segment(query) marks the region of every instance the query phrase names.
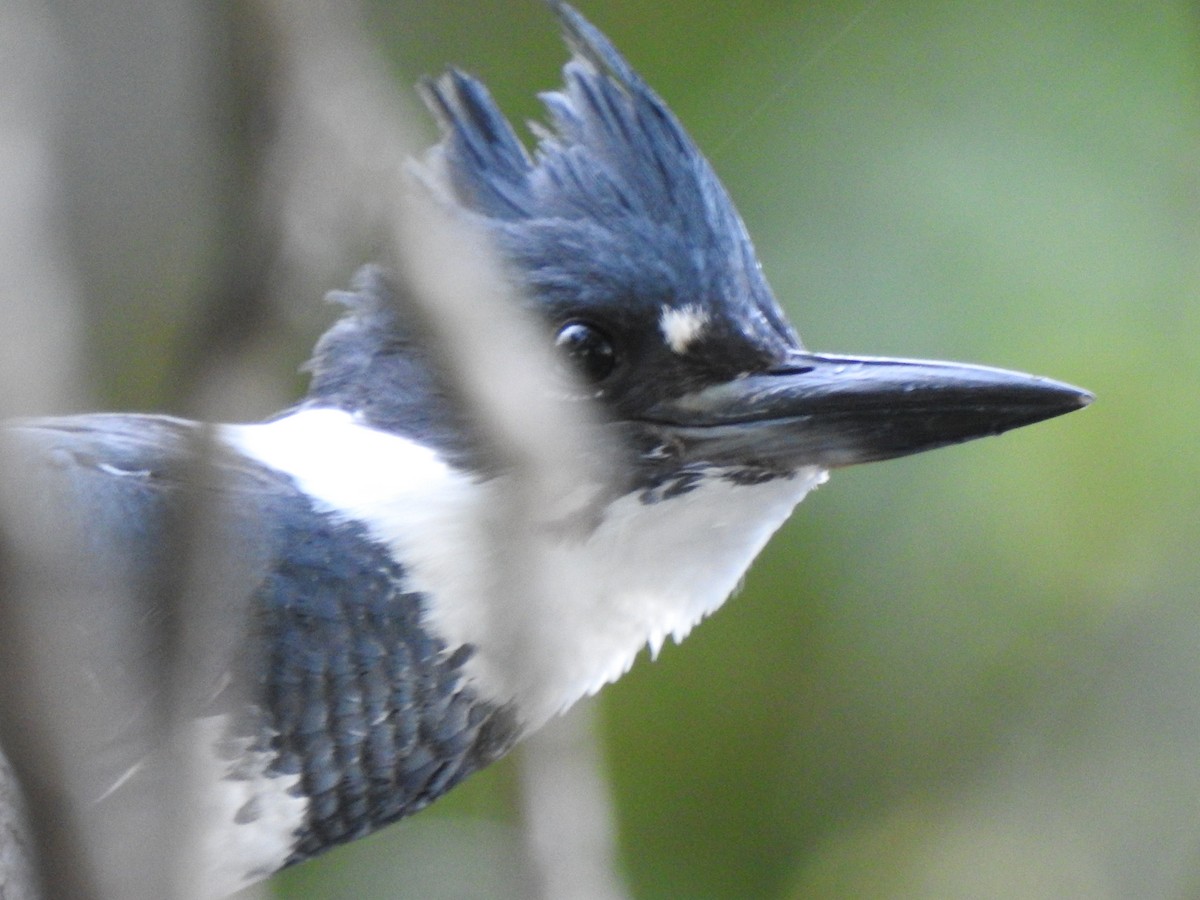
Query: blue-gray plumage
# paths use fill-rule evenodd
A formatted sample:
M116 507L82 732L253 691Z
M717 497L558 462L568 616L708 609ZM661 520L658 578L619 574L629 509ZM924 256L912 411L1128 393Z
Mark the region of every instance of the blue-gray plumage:
M294 822L290 852L269 867L236 876L263 877L283 863L298 861L422 808L464 777L502 755L517 738L513 709L479 700L460 672L473 649L466 645L449 648L423 625L423 595L404 589L405 568L359 524L323 511L286 475L238 454L219 452L205 457L213 487L221 493L222 529L236 545L237 572L225 574L226 584L251 592L251 636L233 659L216 656L202 682L211 685L253 685L251 708L230 705L243 691L221 691L195 701L198 717L227 717L216 754L227 757L230 778L248 778L241 759L247 751L268 753L264 775L298 779L295 793L307 802L304 820ZM187 504L202 433L198 424L164 416L95 415L9 424L9 436L38 461L22 460L22 469L45 483L46 502L69 501L59 520L79 523L69 540L91 568L98 560L115 569L92 574L97 581L118 580L134 596L150 596L154 577L172 562L163 539L180 504ZM114 782L136 761L123 752L116 734L108 778ZM252 828L258 812L252 796L233 813ZM239 679L222 678L232 665Z
M456 71L423 86L425 95L443 127L443 142L431 152L458 204L480 217L522 281L539 314L557 321L597 314L632 357L657 376L652 384L638 377L638 367L605 388L606 395L630 415L661 398L778 364L801 345L768 288L743 224L716 175L669 110L598 31L565 5L559 11L575 57L564 67L565 90L541 95L551 118L531 159L481 83ZM705 320L686 353L676 353L647 322L659 322L664 307Z
M543 97L551 118L530 155L480 83L456 70L422 87L444 135L420 168L420 177L451 209L482 227L517 282L524 302L578 378L572 383L623 452L610 484L586 485L587 529L563 535L561 509L534 530L539 552L562 573L552 616L516 597L493 597L482 535L510 524L497 519L495 497L507 474L478 436L439 355L426 346L383 270L367 267L349 291L333 294L346 313L316 344L308 397L267 423L212 427L160 416L100 415L17 423L8 428L21 463L71 529L83 567L137 596L176 562L160 537L194 497L200 448L226 539L222 586L236 610L250 597L246 635L208 660L200 681L212 685L189 709L214 765L209 888L225 892L420 809L572 703L622 675L642 648L681 638L730 594L765 541L830 468L909 454L1014 428L1080 408L1091 396L1069 385L1007 371L949 363L827 356L807 352L772 297L738 213L710 167L666 107L600 33L566 5L556 5L574 55L565 68L565 88ZM138 747L111 760L113 792L137 780Z

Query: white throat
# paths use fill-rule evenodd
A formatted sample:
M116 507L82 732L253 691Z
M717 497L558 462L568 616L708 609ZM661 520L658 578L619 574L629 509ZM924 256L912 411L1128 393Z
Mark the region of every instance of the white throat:
M500 521L496 482L480 482L442 462L434 451L405 438L368 428L342 410L304 410L267 424L224 427L223 438L241 452L289 475L324 509L344 519L362 522L376 539L388 546L407 570L407 588L427 595L426 625L452 649L467 642L478 648L466 669L482 699L516 703L521 718L530 730L627 671L643 646L656 653L668 636L678 641L734 591L750 563L807 492L825 480L826 472L813 467L758 485L738 485L714 475L681 496L646 505L637 495L624 496L608 507L600 525L583 538L536 530L538 562L551 574L543 592L550 606L518 596L499 596L494 535L513 524Z

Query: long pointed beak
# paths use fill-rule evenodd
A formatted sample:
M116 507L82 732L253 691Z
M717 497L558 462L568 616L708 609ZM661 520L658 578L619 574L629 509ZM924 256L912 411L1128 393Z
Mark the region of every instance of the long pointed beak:
M683 458L698 463L789 468L805 465L834 467L894 458L1000 433L1082 408L1094 399L1091 393L1062 382L1001 369L949 362L796 353L786 364L764 373L745 376L657 405L646 414L644 423Z

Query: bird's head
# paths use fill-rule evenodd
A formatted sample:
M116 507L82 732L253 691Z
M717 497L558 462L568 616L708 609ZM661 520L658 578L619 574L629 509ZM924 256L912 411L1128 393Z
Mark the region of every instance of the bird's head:
M529 601L490 605L487 570L469 565L494 531L512 526L493 511L494 464L437 353L378 270L366 270L352 292L334 295L351 310L318 344L307 406L345 411L372 436L353 435L353 446L399 436L351 500L340 491L330 506L351 508L394 548L414 583L429 596L427 619L448 647L474 646L472 677L499 702L514 702L530 728L626 671L641 647L680 637L728 596L772 533L830 467L896 457L999 432L1077 409L1091 396L1072 386L1017 373L952 363L831 356L807 352L773 298L740 218L716 176L668 108L599 32L563 3L555 5L574 53L565 67L565 87L543 96L550 122L535 128L537 146L528 152L480 82L456 70L424 85L424 97L441 125L442 138L418 171L453 214L466 218L490 239L545 341L572 379L545 373L546 391L585 399L627 451L573 521L585 521L586 530L535 528L546 569L562 576L547 593L549 610ZM432 450L438 465L404 467ZM531 653L531 634L545 637Z
M537 146L528 152L481 82L457 70L423 84L423 93L444 134L418 171L438 195L488 234L559 357L573 371L572 389L596 400L601 417L619 426L638 459L637 482L653 485L704 469L737 470L754 480L789 473L807 465L823 468L896 457L999 432L1077 409L1091 396L1069 385L997 369L940 362L833 356L807 352L768 287L743 223L714 172L671 112L603 35L566 4L554 4L574 55L564 68L565 87L541 97L549 113L548 127L535 126ZM354 325L343 323L341 344L336 328L317 351L315 393L335 383L345 356L363 358L365 324L376 320L360 315ZM413 399L413 345L399 340L409 402ZM369 275L357 294L340 295L361 312L364 297L383 290ZM390 317L371 340L387 338ZM376 394L366 404L395 403Z

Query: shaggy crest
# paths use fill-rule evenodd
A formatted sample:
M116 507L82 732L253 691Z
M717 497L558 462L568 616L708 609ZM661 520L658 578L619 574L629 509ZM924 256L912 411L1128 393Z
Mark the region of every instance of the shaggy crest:
M423 84L423 94L443 130L443 139L426 157L423 178L460 207L483 222L545 316L576 314L590 305L650 305L652 310L689 308L708 319L713 339L743 343L749 356L763 360L798 347L798 339L780 311L759 268L749 236L721 183L673 114L599 31L566 4L555 4L574 57L564 66L564 88L540 96L549 113L549 127L532 126L538 142L532 155L526 150L482 83L456 69Z

